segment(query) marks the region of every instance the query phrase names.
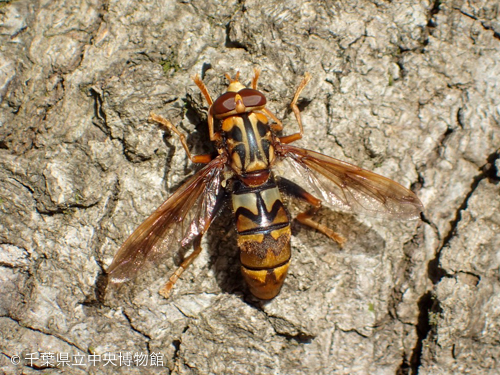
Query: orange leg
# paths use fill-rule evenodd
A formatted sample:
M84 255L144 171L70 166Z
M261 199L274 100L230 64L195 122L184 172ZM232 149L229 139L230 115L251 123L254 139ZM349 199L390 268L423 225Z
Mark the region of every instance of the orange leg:
M283 125L281 121L269 110L267 108L263 108L262 111L272 119L275 123L271 124L270 127L271 127L273 131L277 132L283 130Z
M211 106L213 102L211 97L209 93L207 88L197 73L196 75L191 77L195 83L199 88L206 100L209 106Z
M209 136L211 141L215 141L221 139L220 133L216 133L214 130L214 120L211 109L213 101L209 93L207 88L197 73L196 75L192 77L193 80L198 87L205 98L209 106L208 114L208 118ZM239 73L237 73L238 78Z
M163 296L164 298L168 299L170 295L171 291L175 284L182 274L186 269L199 255L202 249L201 244L202 235L198 235L195 239L193 243L193 252L186 258L183 261L174 273L170 276L169 280L161 290L160 288L159 294Z
M313 207L303 212L299 213L296 217L297 221L314 229L324 234L336 242L341 246L346 242L346 239L342 236L326 226L312 219L317 212L318 212L322 205L322 202L311 194L295 183L284 178L280 178L278 181L279 188L287 194L302 200L312 205Z
M149 119L150 120L158 123L169 129L171 131L178 135L184 148L186 153L190 160L194 163L199 163L208 164L212 160L212 156L210 154L200 155L192 155L188 147L186 140L185 135L178 130L170 121L166 119L161 116L151 113Z
M320 205L316 207L313 207L310 209L297 215L296 219L301 223L310 227L324 234L336 242L341 246L346 242L346 238L345 238L328 227L312 219L313 217L318 211L321 207L321 202Z
M281 142L287 144L293 142L302 138L303 134L303 127L299 107L298 109L297 102L300 94L311 78L311 76L309 73L305 73L304 77L296 91L293 99L290 105L292 110L294 113L298 123L299 127L299 132L297 133L282 137L280 139Z

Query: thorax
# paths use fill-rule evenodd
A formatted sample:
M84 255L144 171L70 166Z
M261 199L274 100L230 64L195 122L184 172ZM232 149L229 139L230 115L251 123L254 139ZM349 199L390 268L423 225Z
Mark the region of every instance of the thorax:
M274 160L274 156L273 137L269 126L267 117L261 113L257 112L250 112L229 117L223 120L222 127L225 146L229 156L231 167L238 176L252 175L258 175L260 171L265 174L269 174L269 169Z

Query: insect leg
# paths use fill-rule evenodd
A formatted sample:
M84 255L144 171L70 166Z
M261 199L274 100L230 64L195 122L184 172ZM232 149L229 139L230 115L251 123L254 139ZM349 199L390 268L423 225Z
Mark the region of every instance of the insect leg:
M199 88L206 100L209 106L211 106L213 102L207 88L197 73L196 75L191 77L195 83Z
M296 217L297 221L314 229L324 234L336 242L341 246L346 242L345 238L325 225L318 222L313 219L314 216L322 206L322 201L315 197L303 189L303 188L291 181L281 177L277 182L280 189L287 194L294 197L302 200L312 205L310 209L300 213Z
M311 78L311 76L309 73L305 73L304 77L297 89L293 99L290 105L292 110L294 113L298 123L299 127L299 132L297 133L282 137L280 139L281 142L287 144L293 142L302 138L303 134L303 127L299 107L298 109L297 102L300 94Z
M210 225L220 211L227 197L227 193L225 189L220 189L217 193L213 190L209 191L208 193L216 196L212 208L207 211L204 220L204 226L200 230L199 234L193 239L193 251L189 256L185 258L175 272L170 276L169 280L161 290L160 288L159 294L166 298L168 298L175 284L182 274L199 255L202 249L201 244L202 236L208 229Z
M220 133L214 131L214 120L211 108L213 103L213 101L209 93L207 88L197 73L196 75L192 77L193 80L198 87L205 98L209 106L208 114L208 118L209 136L211 141L216 141L222 139Z
M317 212L321 206L317 207L314 207L308 210L297 215L296 219L301 223L310 227L324 234L336 242L341 246L346 242L346 238L335 232L330 228L312 219L312 218Z
M270 117L276 123L271 124L270 126L273 130L274 131L279 131L283 130L283 125L281 121L269 110L267 108L263 108L262 111Z
M199 163L208 164L212 160L212 156L210 154L200 155L192 155L188 147L186 140L185 135L178 130L170 121L166 119L161 116L151 113L149 119L150 120L158 123L169 129L171 131L178 135L184 148L186 153L190 160L194 163Z
M186 258L183 261L174 273L170 276L169 280L161 290L160 288L159 294L168 299L170 295L172 289L179 278L189 265L197 258L200 253L202 249L201 244L202 235L198 235L194 240L193 245L193 252Z

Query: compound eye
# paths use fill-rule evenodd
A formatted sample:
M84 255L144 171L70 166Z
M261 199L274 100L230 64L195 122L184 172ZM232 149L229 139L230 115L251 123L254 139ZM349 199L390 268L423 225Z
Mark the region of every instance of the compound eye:
M239 91L238 94L242 97L244 106L247 107L261 107L265 105L267 101L266 98L260 91L248 88L246 88Z
M217 98L212 107L215 115L220 115L224 114L228 112L234 111L236 107L235 98L236 93L234 92L227 92Z

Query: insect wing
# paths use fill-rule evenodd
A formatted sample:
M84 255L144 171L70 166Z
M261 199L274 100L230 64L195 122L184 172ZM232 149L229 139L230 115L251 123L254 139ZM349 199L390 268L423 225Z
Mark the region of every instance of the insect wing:
M195 237L204 233L207 229L220 208L220 203L224 193L221 186L223 163L219 156L194 175L176 191L132 233L118 251L107 271L110 282L119 283L130 280L145 263L172 252L178 249L179 243L184 246L190 243Z
M399 184L387 178L345 162L329 157L319 153L285 144L280 144L280 153L284 158L284 163L291 163L291 168L286 167L285 177L292 178L333 208L348 211L360 212L374 216L382 216L405 219L415 219L419 217L423 209L423 205L413 192Z

